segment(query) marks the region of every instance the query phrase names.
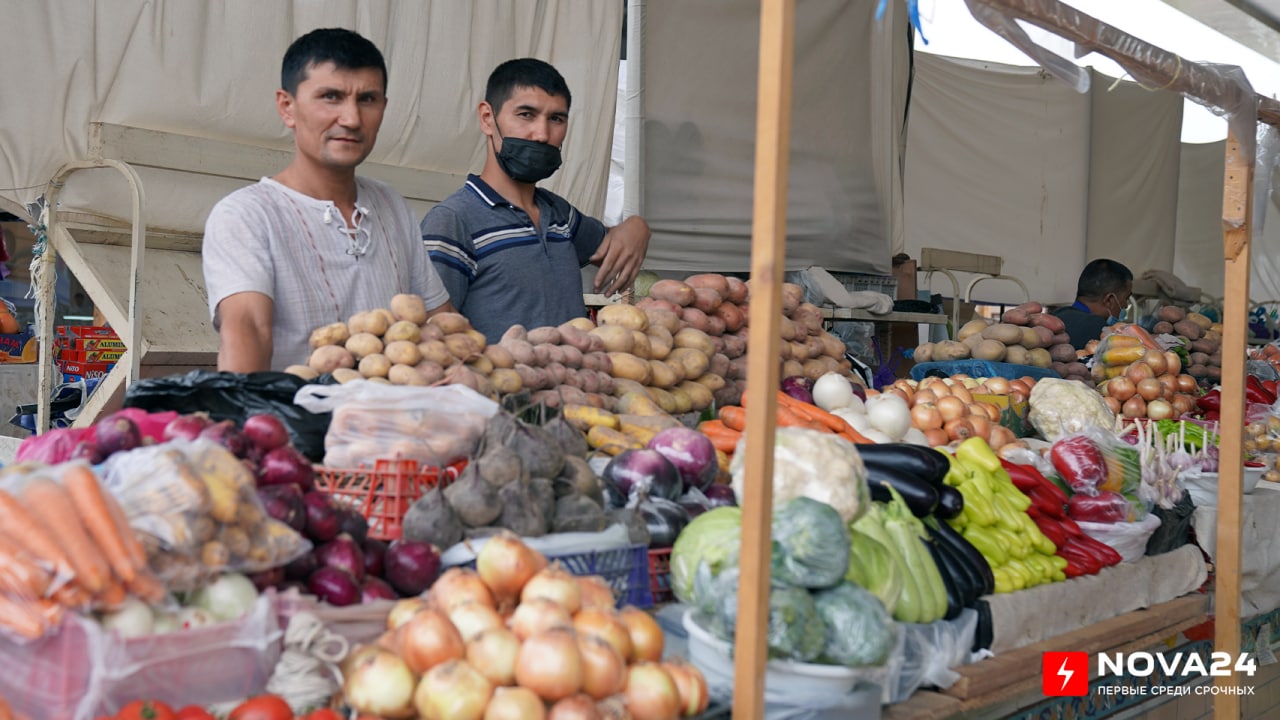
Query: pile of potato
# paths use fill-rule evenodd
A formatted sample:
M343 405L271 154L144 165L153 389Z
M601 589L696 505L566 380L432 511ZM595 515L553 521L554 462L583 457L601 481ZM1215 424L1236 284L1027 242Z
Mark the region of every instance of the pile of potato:
M1189 356L1185 372L1203 383L1216 384L1221 378L1221 359L1222 325L1199 313L1191 312L1177 305L1164 305L1156 311L1157 323L1152 327L1153 334L1171 334L1182 338Z
M1047 312L1043 305L1037 302L1028 302L1005 311L999 322L981 317L975 318L961 327L955 340L946 340L935 343L925 343L917 347L913 358L916 363L968 359L1010 363L1050 369L1065 379L1078 379L1091 385L1093 381L1086 366L1080 362L1061 319Z
M746 385L747 368L749 284L736 277L705 273L688 276L684 281L669 279L655 282L646 296L636 304L647 313L657 311L663 318L669 314L678 318L688 327L704 332L712 344L712 371L724 377L724 386L715 390L715 400L720 406L739 404ZM844 357L846 350L844 343L824 329L821 308L803 301L803 287L792 283L784 283L781 292L783 317L781 324L781 377L802 376L815 380L828 372L850 373L851 363Z

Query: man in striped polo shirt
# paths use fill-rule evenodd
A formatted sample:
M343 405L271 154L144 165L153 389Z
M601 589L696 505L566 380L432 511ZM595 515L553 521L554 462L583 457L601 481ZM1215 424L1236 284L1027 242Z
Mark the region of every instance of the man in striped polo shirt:
M630 286L643 263L650 234L647 223L636 215L609 229L598 220L584 215L560 196L535 186L561 166L560 149L566 136L571 94L560 72L541 60L529 58L506 61L493 71L477 111L480 127L487 140L487 157L480 175L470 175L463 187L431 210L421 222L423 241L453 304L491 342L496 342L508 328L518 323L530 328L558 324L585 314L580 269L589 263L599 266L593 290L610 295Z

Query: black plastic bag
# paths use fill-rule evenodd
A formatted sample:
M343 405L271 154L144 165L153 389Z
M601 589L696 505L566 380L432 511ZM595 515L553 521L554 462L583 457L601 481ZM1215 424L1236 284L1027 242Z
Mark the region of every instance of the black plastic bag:
M231 420L240 425L250 415L269 413L279 417L288 429L293 445L313 462L321 462L325 453L324 440L331 418L331 413L316 414L295 405L293 400L298 389L314 381L308 381L291 374L280 372L231 373L194 370L186 374L139 380L129 387L124 397L124 406L153 411L173 410L182 413L206 412L214 421Z
M1167 553L1188 543L1195 506L1189 493L1185 491L1173 508L1165 509L1157 505L1150 511L1160 518L1161 524L1150 537L1147 544L1145 554L1149 556Z

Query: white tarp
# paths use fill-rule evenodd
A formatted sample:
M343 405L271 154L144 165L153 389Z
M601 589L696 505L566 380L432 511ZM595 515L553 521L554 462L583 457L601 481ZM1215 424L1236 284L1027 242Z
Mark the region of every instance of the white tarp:
M1004 258L1003 273L1020 278L1031 289L1032 299L1048 302L1071 302L1079 270L1091 259L1107 256L1125 263L1138 274L1148 269L1171 270L1178 181L1178 152L1182 102L1177 94L1147 92L1128 82L1111 89L1098 76L1084 95L1036 68L1006 66L917 53L907 143L904 251L917 258L923 246L993 255ZM1022 302L1022 291L1012 283L989 280L974 290L976 300ZM950 294L949 288L935 282L933 290ZM960 273L962 287L969 276Z
M488 74L501 60L531 55L551 61L565 76L574 97L563 168L546 185L595 215L603 210L624 8L619 2L480 0L329 0L325 2L237 0L0 0L6 30L3 58L4 102L0 104L0 207L14 211L37 196L62 164L87 156L89 122L94 121L291 149L292 139L277 116L274 103L283 52L292 40L313 28L339 26L358 31L380 47L389 67L389 105L371 161L461 175L481 168L485 150L474 114ZM243 183L192 178L180 173L144 169L149 225L198 232L213 202ZM99 170L74 175L63 196L64 205L127 219L128 197L115 171Z
M654 230L646 266L660 270L746 271L750 263L760 13L757 5L729 0L653 0L644 5L643 35L644 79L644 198L641 212ZM886 274L890 271L892 215L901 198L897 178L897 149L905 89L907 35L903 11L891 2L883 26L874 21L876 3L839 0L809 0L796 6L788 194L786 268L799 270L814 264L837 270Z

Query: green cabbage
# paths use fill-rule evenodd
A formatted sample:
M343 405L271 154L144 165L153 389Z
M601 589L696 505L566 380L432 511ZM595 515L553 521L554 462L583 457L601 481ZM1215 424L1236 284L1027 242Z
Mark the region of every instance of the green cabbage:
M770 588L767 636L768 653L770 657L806 662L816 660L826 647L827 629L819 614L812 595L803 588L774 584ZM722 573L712 584L717 597L715 613L709 629L724 640L733 642L738 604L737 586L739 570L735 568Z
M676 598L687 604L709 608L714 602L714 595L699 602L707 593L706 586L725 570L737 567L740 547L741 527L741 510L736 507L720 507L699 515L682 530L672 549L669 562L671 586ZM696 582L700 571L703 576L701 582Z
M877 666L886 663L895 641L894 626L890 616L883 605L874 595L850 582L846 581L832 588L815 592L813 596L816 609L826 628L826 639L820 660L827 663L850 666Z
M849 569L851 547L849 531L839 514L830 505L805 497L796 497L787 501L774 511L772 519L773 550L772 557L772 574L779 582L800 587L816 589L834 586L844 578Z

